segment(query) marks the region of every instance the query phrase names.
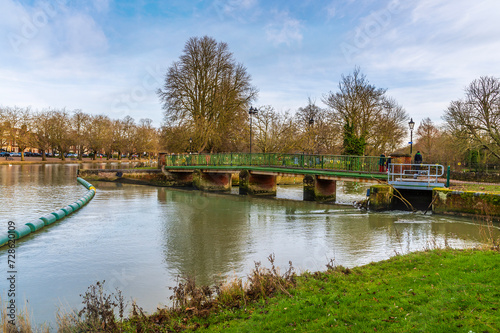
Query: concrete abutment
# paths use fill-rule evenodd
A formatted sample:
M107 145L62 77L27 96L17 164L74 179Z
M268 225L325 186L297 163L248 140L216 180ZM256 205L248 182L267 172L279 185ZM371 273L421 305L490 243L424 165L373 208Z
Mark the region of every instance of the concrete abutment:
M393 187L389 185L374 185L370 187L369 202L368 206L370 210L377 211L392 210L393 191Z
M275 196L277 191L277 176L274 174L267 174L257 173L251 172L247 170L242 170L239 175L239 194L246 195L246 194L255 195L262 195Z
M304 201L330 202L336 202L336 180L324 179L317 175L305 175L303 181L303 197Z
M193 185L196 189L204 191L217 192L227 192L231 190L232 184L232 174L227 172L210 172L199 170L193 170Z

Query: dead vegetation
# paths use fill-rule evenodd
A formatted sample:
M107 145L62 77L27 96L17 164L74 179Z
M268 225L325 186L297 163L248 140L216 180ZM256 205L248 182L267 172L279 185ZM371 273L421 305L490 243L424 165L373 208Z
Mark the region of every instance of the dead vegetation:
M212 314L225 310L244 308L248 303L269 298L279 293L293 297L288 290L295 285L296 276L291 261L285 272L281 273L275 265L275 257L272 253L268 258L271 268L263 267L260 262L256 262L252 272L248 275L246 280L236 278L211 286L198 286L194 277L186 276L179 276L176 286L172 287L171 307L159 308L152 314L148 314L133 301L129 319L123 320L123 314L125 306L121 291L108 294L103 289L104 281L91 285L86 293L82 295L84 308L77 313L58 314L58 332L118 332L132 330L138 332L155 332L159 331L176 332L187 330L195 330L202 325L201 320Z

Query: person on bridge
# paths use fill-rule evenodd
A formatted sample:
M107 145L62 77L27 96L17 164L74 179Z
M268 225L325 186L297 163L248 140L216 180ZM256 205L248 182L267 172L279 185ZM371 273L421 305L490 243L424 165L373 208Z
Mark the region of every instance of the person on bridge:
M385 170L385 166L386 160L385 155L383 152L380 156L379 163L378 162L379 166L379 172L384 172Z
M386 159L386 170L390 172L391 171L390 169L390 165L392 162L392 157L389 155Z
M420 170L420 164L422 164L423 160L423 158L420 152L421 151L417 151L417 152L414 157L414 164L417 164L416 169L416 170Z
M417 151L417 152L414 157L414 163L417 164L422 164L423 160L423 158L420 152L421 151Z

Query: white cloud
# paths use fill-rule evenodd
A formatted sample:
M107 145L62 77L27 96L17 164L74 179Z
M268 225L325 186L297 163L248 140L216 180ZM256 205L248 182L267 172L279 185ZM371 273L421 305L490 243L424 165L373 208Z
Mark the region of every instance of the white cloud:
M92 17L86 14L76 13L70 16L69 16L62 22L61 27L64 31L64 44L68 52L73 53L80 53L103 52L107 47L107 39L103 31L96 23Z
M215 10L218 16L221 20L227 17L235 19L239 22L247 22L249 18L251 19L259 15L260 11L258 7L258 0L214 0L210 8Z
M66 8L64 0L49 2L38 2L35 7L21 5L9 0L1 0L2 9L6 8L8 15L2 10L0 14L0 26L6 33L6 37L7 45L3 46L0 40L0 45L5 51L3 55L16 61L27 60L42 60L46 58L57 57L61 54L68 53L88 53L107 49L107 39L102 29L90 15L75 9Z
M97 11L98 12L108 12L110 5L111 0L93 0L92 2L94 7Z
M9 0L0 0L0 8L2 9L0 12L0 23L1 31L6 32L15 32L11 30L15 30L21 27L18 25L20 17L24 17L28 18L28 14L22 5L13 1Z
M334 18L337 14L336 2L333 2L328 5L327 4L326 9L325 7L327 19L331 19Z
M266 33L268 40L272 41L275 45L284 44L289 46L293 43L300 43L303 37L302 32L302 23L297 19L290 17L289 12L281 12L276 14L274 18L274 22L267 25L266 29Z

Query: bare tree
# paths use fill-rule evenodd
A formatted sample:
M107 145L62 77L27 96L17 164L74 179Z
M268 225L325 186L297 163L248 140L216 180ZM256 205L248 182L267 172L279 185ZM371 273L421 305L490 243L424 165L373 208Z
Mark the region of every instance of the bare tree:
M136 139L137 126L134 119L128 115L121 119L112 120L112 143L111 150L118 152L118 159L121 160L123 153L128 155L134 151L136 144Z
M441 134L438 128L433 123L430 118L424 118L421 122L416 132L416 136L418 141L417 144L422 153L426 155L425 159L429 161L435 161L435 149L438 144L439 146L439 138Z
M308 98L308 105L304 107L300 107L295 114L296 127L298 128L300 137L300 151L311 153L332 154L337 152L341 136L341 131L339 125L331 119L331 114L326 110L317 106L314 101Z
M73 115L71 118L71 122L76 151L79 160L82 160L82 155L85 150L86 142L87 141L86 134L87 131L86 128L91 125L90 122L91 118L90 115L85 113L78 109L73 111Z
M53 141L51 137L51 110L46 110L35 113L33 117L35 120L33 124L33 131L32 142L33 146L37 148L41 152L43 161L46 161L46 153L52 146Z
M125 131L125 124L122 120L118 119L114 119L116 120L112 120L113 125L112 127L113 131L112 138L112 144L111 148L112 150L117 152L118 154L118 160L121 160L121 156L123 151L126 146L126 142L127 134Z
M32 117L30 108L21 108L16 106L4 109L5 125L4 129L7 133L7 136L12 143L12 145L16 144L21 154L21 161L25 161L24 150L29 147L30 147L32 131Z
M111 121L108 116L102 115L92 115L90 121L90 126L87 127L87 132L86 132L88 148L93 154L93 159L96 160L96 154L101 152L104 148L106 152L109 145L111 145L112 139Z
M165 119L168 127L181 126L188 126L191 130L196 150L200 152L208 149L212 151L219 150L223 143L234 129L234 124L246 124L248 106L256 98L257 92L255 88L250 85L250 76L243 65L235 62L227 44L206 36L201 38L193 37L188 40L179 61L175 62L167 71L163 88L157 91L165 112Z
M447 130L458 139L464 141L469 142L474 149L485 149L500 160L500 79L493 77L484 76L473 81L465 90L466 95L464 100L457 100L451 102L443 117L447 124Z
M296 149L298 143L297 136L297 132L293 120L288 113L279 113L275 111L273 107L268 105L260 107L253 123L254 127L253 131L255 140L255 144L261 152L265 153L274 152L280 152L282 153L289 152Z
M149 157L158 153L159 147L159 140L157 130L153 127L151 119L147 118L144 119L140 119L137 127L136 134L135 147L139 157L140 158L143 153L147 153Z
M369 83L365 75L361 73L359 68L355 68L352 74L346 76L342 75L338 88L338 92L331 92L323 98L323 101L330 109L332 120L343 128L344 153L359 155L364 154L367 145L378 146L383 145L378 138L383 132L377 129L382 125L391 125L391 128L385 128L383 133L395 133L404 127L404 123L408 118L404 109L396 104L394 100L385 97L386 89L377 88ZM397 143L401 142L401 137L396 136L392 139ZM389 122L391 116L395 118L393 121Z
M193 134L190 128L186 125L180 125L176 126L169 124L165 124L161 129L161 146L168 151L173 152L192 152L193 148L198 146L198 143L194 140L197 138L190 136ZM192 143L188 142L191 138Z
M64 109L59 110L54 110L50 111L49 126L50 135L52 147L56 147L60 155L60 157L64 162L65 158L65 154L69 152L71 146L75 145L75 141L71 130L69 113Z
M0 108L0 149L2 149L7 146L9 140L7 139L9 138L8 131L8 126L10 126L7 120L6 111L4 108Z
M391 97L384 97L382 104L382 111L373 119L374 125L370 128L370 133L367 138L367 145L366 154L371 155L377 155L382 152L395 151L403 141L407 134L406 121L408 117L405 110Z

